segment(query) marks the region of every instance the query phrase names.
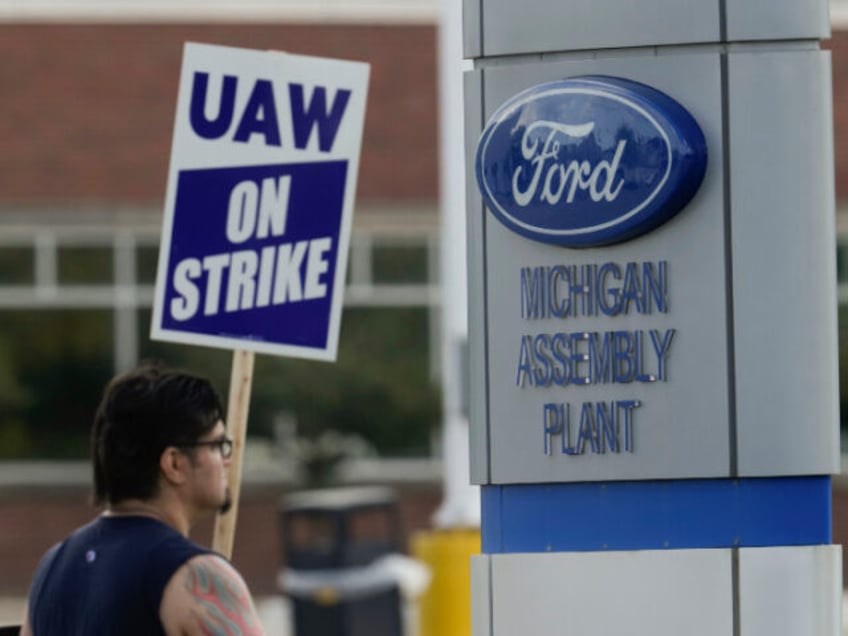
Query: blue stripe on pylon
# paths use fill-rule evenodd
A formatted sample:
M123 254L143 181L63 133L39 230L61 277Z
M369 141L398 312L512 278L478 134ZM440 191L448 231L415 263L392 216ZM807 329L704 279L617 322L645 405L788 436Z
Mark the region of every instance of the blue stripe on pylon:
M828 476L804 477L536 484L495 485L482 487L482 552L489 553L549 552L660 549L747 547L830 544L831 540L831 482Z

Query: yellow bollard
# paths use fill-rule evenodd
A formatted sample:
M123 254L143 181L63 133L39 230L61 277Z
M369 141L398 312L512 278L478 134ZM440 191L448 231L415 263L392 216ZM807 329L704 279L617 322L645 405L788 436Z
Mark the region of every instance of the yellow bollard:
M426 564L431 569L432 579L429 587L419 600L419 636L471 636L470 597L470 556L480 553L480 531L476 529L446 529L418 533L411 538L411 547L413 556Z

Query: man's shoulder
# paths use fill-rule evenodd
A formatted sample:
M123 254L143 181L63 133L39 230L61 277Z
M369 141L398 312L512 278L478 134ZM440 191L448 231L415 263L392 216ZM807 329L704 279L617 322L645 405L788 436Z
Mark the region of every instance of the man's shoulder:
M223 557L214 553L205 553L194 556L187 561L174 573L165 590L160 610L161 620L168 634L240 633L246 636L262 636L264 632L246 584L236 569Z
M73 551L75 544L85 541L85 538L90 534L98 519L98 517L77 528L61 540L55 543L45 551L38 563L35 572L30 591L31 595L39 596L45 581L54 569L55 566L62 570L64 566L56 564L61 560L61 556L66 549Z

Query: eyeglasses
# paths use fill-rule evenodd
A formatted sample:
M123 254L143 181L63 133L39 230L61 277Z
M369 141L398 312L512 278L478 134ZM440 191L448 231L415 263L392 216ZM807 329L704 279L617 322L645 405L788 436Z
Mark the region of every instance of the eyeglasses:
M175 444L175 446L182 448L197 447L203 446L216 447L221 454L222 458L227 459L232 456L233 448L233 439L226 437L214 440Z

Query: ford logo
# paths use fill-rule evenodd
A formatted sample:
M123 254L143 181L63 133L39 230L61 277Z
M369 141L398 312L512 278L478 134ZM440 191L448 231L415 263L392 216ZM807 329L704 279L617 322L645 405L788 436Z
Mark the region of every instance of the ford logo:
M694 118L676 101L651 87L625 79L600 76L585 76L538 85L514 96L493 114L479 140L476 157L476 177L486 205L506 227L530 239L570 247L592 247L612 244L635 238L667 221L684 208L698 190L706 170L707 150L704 135Z

